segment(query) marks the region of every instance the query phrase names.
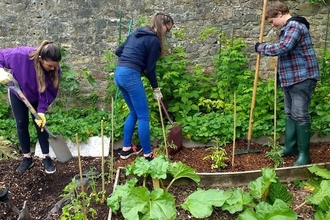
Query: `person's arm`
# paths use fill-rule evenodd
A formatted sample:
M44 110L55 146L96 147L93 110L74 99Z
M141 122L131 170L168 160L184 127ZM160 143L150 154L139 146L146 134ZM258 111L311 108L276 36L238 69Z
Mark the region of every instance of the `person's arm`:
M287 52L292 50L298 43L301 38L302 29L294 22L289 22L283 31L284 31L284 33L282 37L281 35L279 42L274 44L262 43L260 43L256 49L261 55L270 56L277 56L281 54L287 53Z
M123 43L116 49L115 54L116 56L120 57L122 55L123 51L128 39L130 36L125 40L125 42Z
M146 71L145 75L149 81L153 89L159 88L158 87L158 85L157 78L155 70L156 70L156 65L158 58L159 60L160 52L160 43L158 39L158 38L154 37L150 42L150 45L147 58L146 67Z

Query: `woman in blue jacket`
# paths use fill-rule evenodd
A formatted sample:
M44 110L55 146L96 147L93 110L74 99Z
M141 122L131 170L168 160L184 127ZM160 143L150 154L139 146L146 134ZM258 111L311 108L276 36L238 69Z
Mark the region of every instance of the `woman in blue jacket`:
M38 139L40 144L41 150L44 156L42 162L45 169L46 173L54 173L56 169L52 160L49 156L49 149L48 134L43 129L46 123L45 113L49 106L55 99L57 95L59 86L61 72L59 64L61 57L61 53L59 48L49 41L43 41L39 47L34 47L22 46L14 48L9 48L0 50L0 72L5 72L5 68L10 70L10 72L17 81L23 93L31 104L36 110L41 120L35 119L35 126L37 130ZM14 91L10 90L9 96L12 109L16 124L17 132L23 155L23 161L15 171L22 173L24 172L33 166L33 161L30 150L30 137L28 128L29 120L28 108Z
M159 57L165 54L163 37L170 31L174 24L172 17L168 14L163 12L159 12L152 17L150 25L138 29L128 36L128 37L124 43L118 47L115 53L119 58L115 73L115 81L121 92L130 110L129 114L125 121L124 128L124 132L123 147L120 156L122 159L126 159L132 155L140 153L143 149L143 155L147 160L151 160L153 157L150 140L149 119L150 118L146 93L140 76L145 75L149 81L153 89L153 96L157 101L162 98L162 94L158 85L155 71L156 67L156 63ZM132 138L136 122L138 122L138 134L141 144L142 145L134 145L132 142Z

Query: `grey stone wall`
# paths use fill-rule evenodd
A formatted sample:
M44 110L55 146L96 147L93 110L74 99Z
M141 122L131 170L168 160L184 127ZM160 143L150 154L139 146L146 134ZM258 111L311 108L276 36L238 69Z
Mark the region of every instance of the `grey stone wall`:
M253 49L254 43L259 40L260 27L263 4L263 0L206 0L202 1L190 0L170 0L166 1L154 0L50 0L0 0L0 48L11 47L19 45L39 45L43 39L51 39L67 49L67 56L64 61L76 72L78 77L83 68L87 68L99 84L98 91L102 96L105 89L107 73L103 70L106 63L102 58L106 49L114 50L118 46L119 26L119 14L122 13L122 34L125 38L130 19L134 19L133 29L137 28L140 15L150 16L156 11L164 10L172 14L175 21L175 27L184 30L186 34L186 40L170 39L171 44L183 45L188 54L188 58L194 63L198 63L207 67L211 66L212 56L217 53L218 46L216 37L211 37L202 42L195 40L201 30L207 27L219 27L229 35L234 27L234 36L242 36L250 45L248 51L252 59L251 68L253 67L256 56ZM316 49L323 48L326 36L327 14L330 9L329 5L320 4L314 5L309 4L307 0L299 0L295 1L285 1L293 11L306 17L311 22L311 32ZM275 68L276 58L261 58L260 76L265 77ZM277 32L266 23L264 41L277 41ZM89 92L88 88L82 92Z

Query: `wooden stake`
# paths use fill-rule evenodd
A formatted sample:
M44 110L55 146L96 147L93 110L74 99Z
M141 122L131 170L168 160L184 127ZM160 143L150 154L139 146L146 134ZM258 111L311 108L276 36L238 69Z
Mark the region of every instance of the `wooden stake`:
M273 145L275 148L276 144L276 127L277 119L276 121L277 113L276 115L277 105L277 67L275 67L274 85L274 128Z
M232 169L234 166L234 158L235 154L236 140L236 93L234 93L234 125L233 140L232 158Z
M105 165L104 158L104 122L105 121L101 120L101 139L102 155L101 161L102 183L102 197L100 203L103 204L105 199L105 181L104 174L105 176L104 167L104 163Z
M76 143L78 158L78 162L80 178L80 183L82 195L83 195L82 200L82 210L84 218L85 219L87 219L86 210L85 201L84 184L82 172L82 167L80 153L80 147L78 138L78 134L76 133L75 135L76 139Z

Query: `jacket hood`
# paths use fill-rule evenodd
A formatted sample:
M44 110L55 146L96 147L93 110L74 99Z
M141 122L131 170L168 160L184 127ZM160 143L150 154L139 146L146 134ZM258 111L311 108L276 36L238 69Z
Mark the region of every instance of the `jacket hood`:
M309 31L309 22L303 17L295 15L296 16L292 16L289 20L288 18L288 22L291 21L296 21L304 24L307 28Z
M139 38L140 37L148 35L151 36L156 36L155 32L154 32L148 27L144 27L136 29L135 34L134 32L135 37Z

